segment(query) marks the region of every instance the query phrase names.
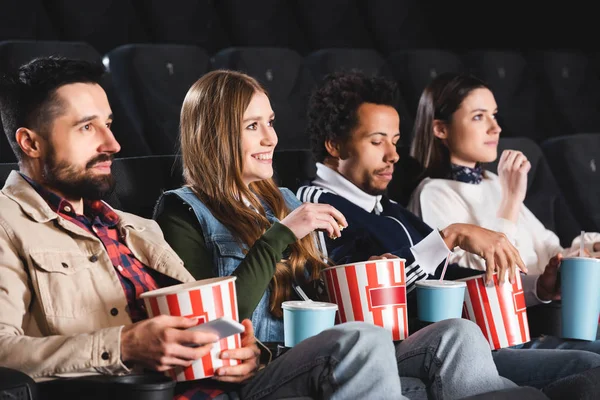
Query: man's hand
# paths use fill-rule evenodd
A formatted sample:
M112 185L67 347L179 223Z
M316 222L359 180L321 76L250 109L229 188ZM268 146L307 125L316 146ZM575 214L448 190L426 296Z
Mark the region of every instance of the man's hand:
M510 283L514 283L515 276L517 267L526 274L528 271L518 251L507 238L505 234L486 229L472 224L452 224L440 232L447 246L451 250L455 247L459 247L464 250L477 255L485 259L486 263L486 283L491 284L493 281L492 277L495 271L498 273L499 282L504 282L507 270Z
M242 347L238 349L231 349L222 352L220 356L223 359L236 359L242 361L240 365L220 367L216 372L215 379L224 382L232 382L237 383L245 381L253 376L259 368L260 350L257 346L252 324L250 320L246 319L241 322L245 328L245 332L241 334L242 340Z
M550 259L542 275L539 276L536 289L538 298L543 301L554 300L560 300L561 296L560 288L557 283L558 270L563 257L560 253Z
M193 318L170 316L162 315L123 327L121 334L121 358L123 362L132 362L162 372L177 366L186 367L209 353L214 343L218 341L218 336L211 333L190 331L184 330L197 325L197 319ZM189 347L194 344L199 347Z

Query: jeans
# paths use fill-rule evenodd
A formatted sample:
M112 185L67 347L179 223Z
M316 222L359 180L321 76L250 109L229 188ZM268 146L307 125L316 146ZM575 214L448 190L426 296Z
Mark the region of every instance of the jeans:
M562 339L555 336L542 336L527 343L522 346L523 349L550 349L573 350L583 350L595 353L600 355L600 340L591 341L575 340Z
M588 351L529 348L515 349L508 348L498 350L493 352L493 357L500 375L507 378L521 386L532 386L540 389L554 381L567 376L578 373L600 366L600 355Z
M240 397L245 400L298 398L303 397L333 399L403 399L391 334L386 330L367 323L351 322L336 326L301 342L269 364L241 389Z
M396 344L396 354L400 376L418 378L426 383L429 398L436 399L454 399L518 386L499 375L488 344L477 325L465 319L449 319L427 326L412 334L405 340ZM423 397L418 393L403 391L404 395L409 398Z

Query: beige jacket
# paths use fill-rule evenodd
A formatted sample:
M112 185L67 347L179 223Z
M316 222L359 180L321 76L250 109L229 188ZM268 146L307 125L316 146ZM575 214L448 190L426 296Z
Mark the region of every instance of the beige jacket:
M92 234L57 215L28 183L16 171L12 171L0 194L0 366L21 370L37 380L56 376L89 373L118 374L131 372L120 360L120 333L123 326L132 323L125 309L127 303L121 284L102 242ZM185 269L181 260L165 241L157 223L131 214L116 211L120 218L118 228L133 255L150 268L183 282L193 281L191 274Z

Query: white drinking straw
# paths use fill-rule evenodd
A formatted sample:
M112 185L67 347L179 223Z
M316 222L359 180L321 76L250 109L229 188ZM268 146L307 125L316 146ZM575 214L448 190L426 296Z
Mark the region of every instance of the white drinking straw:
M312 301L300 287L301 286L295 285L293 287L296 292L303 300L308 302L312 302Z
M584 257L584 233L585 233L582 229L580 239L580 246L579 255L580 257Z
M448 265L450 252L449 252L446 258L445 264L444 266L441 274L440 281L443 281L446 271Z

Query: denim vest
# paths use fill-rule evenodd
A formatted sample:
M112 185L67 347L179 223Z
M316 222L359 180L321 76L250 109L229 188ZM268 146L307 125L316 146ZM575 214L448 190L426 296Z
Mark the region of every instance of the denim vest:
M202 231L207 249L212 253L213 261L213 273L217 276L230 276L245 257L244 250L248 250L247 245L240 246L230 231L219 221L213 216L211 212L193 192L190 188L183 187L178 189L165 192L163 196L170 195L176 195L189 205L193 210L202 228ZM255 331L255 335L260 341L273 342L283 342L284 338L283 331L283 319L275 318L269 311L270 288L267 288L252 314L251 319ZM285 187L280 189L286 204L291 211L302 204L293 193ZM272 223L278 221L266 204L262 203L268 220Z

